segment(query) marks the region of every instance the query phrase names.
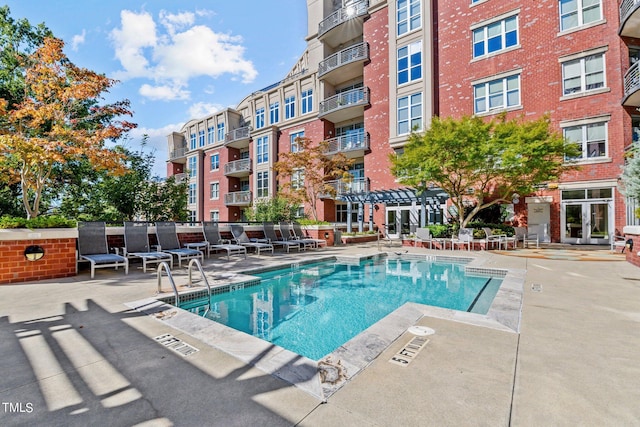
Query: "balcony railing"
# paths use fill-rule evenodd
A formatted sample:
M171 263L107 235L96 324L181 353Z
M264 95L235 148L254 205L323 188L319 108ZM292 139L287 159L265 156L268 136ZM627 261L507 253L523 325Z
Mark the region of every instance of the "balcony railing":
M175 178L175 182L177 183L181 183L188 180L188 175L185 173L179 173L172 176L176 177Z
M174 160L180 158L182 158L186 156L186 151L187 151L186 147L182 147L184 148L179 148L174 150L170 152L169 159L170 160Z
M626 73L624 77L624 89L625 97L622 105L639 107L640 105L640 60L632 65Z
M368 14L369 0L364 0L337 10L332 14L319 23L318 33L318 37L320 37L332 29L349 20L361 16Z
M355 106L363 106L369 104L369 93L368 88L358 88L343 92L342 92L321 102L319 108L319 116L321 117L334 111Z
M369 191L369 178L358 178L350 181L340 180L327 181L325 184L333 187L336 193L336 196L352 193L364 193ZM326 198L332 196L327 193L320 196Z
M330 139L326 141L328 144L324 154L329 155L335 154L340 152L361 151L367 150L369 147L369 135L365 132L364 132L353 135L345 135Z
M318 76L321 77L329 72L347 64L359 61L363 61L369 59L369 47L367 43L363 42L336 53L328 57L319 63L318 68Z
M632 17L632 15L638 11L640 7L640 0L623 0L619 7L620 23L621 27L619 33L624 36L636 37L640 34L640 30L638 27L638 22L640 17Z
M237 143L244 140L248 141L250 137L251 126L247 126L235 129L225 135L225 146L232 146Z
M224 201L225 205L230 206L248 206L251 202L252 196L250 191L240 191L228 193L224 195Z
M250 173L251 169L251 159L240 159L242 160L233 161L228 163L224 165L224 175L242 175Z

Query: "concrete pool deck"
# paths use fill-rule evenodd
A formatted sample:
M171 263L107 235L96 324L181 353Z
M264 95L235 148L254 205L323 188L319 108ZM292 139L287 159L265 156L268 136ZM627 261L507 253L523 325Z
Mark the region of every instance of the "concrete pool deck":
M162 317L145 315L123 304L153 296L158 285L154 273L143 274L135 264L128 275L112 269L98 270L94 281L86 271L74 278L26 284L0 286L0 403L0 425L85 425L92 423L115 425L299 425L303 426L470 425L634 425L640 418L640 361L640 269L625 262L556 260L506 256L488 252L455 252L456 255L479 257L486 267L526 270L520 334L426 315L416 322L436 331L407 367L388 362L415 336L406 332L390 344L370 365L324 401L253 366L257 360L246 363L168 325ZM322 255L377 253L376 245L355 245L299 254L276 254L237 260L213 259L204 263L207 271L242 272L273 261L281 262ZM168 333L199 351L185 357L153 339ZM408 248L401 249L422 254L452 253ZM178 283L186 282L185 270L176 269Z

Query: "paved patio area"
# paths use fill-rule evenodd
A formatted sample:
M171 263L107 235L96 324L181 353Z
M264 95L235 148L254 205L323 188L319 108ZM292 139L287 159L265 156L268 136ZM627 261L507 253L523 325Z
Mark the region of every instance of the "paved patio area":
M637 425L640 418L639 356L640 352L640 269L622 261L583 261L506 256L490 252L462 252L477 258L487 267L526 270L520 333L430 316L420 317L416 323L437 331L411 363L404 368L388 361L414 337L406 332L346 384L325 400L271 375L249 364L169 325L161 316L148 316L124 304L153 296L157 287L156 275L133 267L129 275L111 269L99 270L92 281L87 271L72 279L25 284L0 286L0 426L27 425L65 426L108 425L306 426L471 425L502 426L577 425ZM355 245L299 254L278 254L234 260L213 259L204 263L207 272L242 272L263 264L334 254L376 254L377 245ZM153 339L168 333L199 350L184 357ZM407 248L382 248L389 251L441 254L445 252ZM178 270L177 282L186 283L186 273ZM297 360L286 360L282 363L302 363Z

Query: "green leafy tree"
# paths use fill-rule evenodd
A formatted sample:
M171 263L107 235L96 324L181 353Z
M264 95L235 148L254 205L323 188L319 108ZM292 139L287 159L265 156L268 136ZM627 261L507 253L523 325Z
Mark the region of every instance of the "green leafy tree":
M640 200L640 150L635 146L628 154L628 159L622 171L620 182L618 186L619 189L623 195ZM640 218L640 208L635 213L636 217Z
M283 196L278 196L267 199L256 201L251 208L243 210L245 217L250 221L262 222L267 221L271 222L286 221L290 221L296 218L297 208L300 204L296 201Z
M155 180L148 181L142 194L142 201L138 214L139 218L149 221L172 221L183 222L188 220L187 202L188 198L188 183L185 181L178 181L174 176L170 176L165 181Z
M578 147L571 143L566 143L562 135L552 130L547 115L535 121L524 121L520 119L507 120L504 115L488 122L476 117L463 117L459 119L434 117L430 128L423 134L412 134L401 156L391 155L392 172L402 183L421 189L434 185L443 189L449 196L458 213L464 213L457 218L460 227L465 227L479 211L499 203L511 203L514 195L532 194L540 184L557 180L563 172L575 166L565 160L578 156ZM474 206L470 211L465 211L465 206Z

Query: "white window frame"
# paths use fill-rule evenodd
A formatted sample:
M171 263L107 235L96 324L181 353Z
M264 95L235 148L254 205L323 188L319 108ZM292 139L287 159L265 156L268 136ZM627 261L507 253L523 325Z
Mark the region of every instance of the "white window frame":
M220 185L218 181L214 181L216 182L210 182L210 199L213 200L219 200L220 196Z
M219 142L223 142L225 139L225 124L223 121L222 123L218 123L217 126L216 133L217 131L217 138Z
M214 153L210 155L210 165L211 169L209 170L214 171L219 170L220 166L220 154L218 153ZM214 161L214 159L218 159L215 162ZM215 166L217 167L214 167L214 163L215 163Z
M397 78L398 86L402 86L414 82L421 80L423 77L423 56L422 39L402 46L397 49ZM412 65L411 59L415 54L419 54L420 62L416 65ZM407 73L407 81L401 83L400 73L405 72ZM420 76L412 79L413 72L412 71L417 68L420 70ZM407 67L401 69L400 61L406 58L407 62ZM401 54L402 49L407 51L406 55Z
M578 120L562 122L560 124L564 137L567 138L566 134L568 129L573 129L580 128L581 132L581 140L579 141L567 140L579 144L580 144L582 153L580 157L568 159L564 159L567 161L583 163L587 163L605 161L609 161L609 148L608 125L611 119L611 115L606 115ZM595 155L591 156L589 151L588 128L594 125L604 125L604 153L601 155ZM601 139L591 141L592 144L603 140ZM592 147L590 151L594 151Z
M269 135L264 135L266 136L261 136L256 138L256 164L264 164L269 162Z
M603 21L603 4L602 0L597 0L599 11L599 18L589 22L585 23L584 20L584 12L585 8L584 4L584 0L576 0L576 11L570 14L577 14L578 21L577 24L563 29L563 17L570 15L569 13L562 13L562 8L561 6L562 0L558 0L558 4L559 22L560 32L569 31L595 23ZM593 8L593 5L588 5L589 8Z
M280 111L279 102L277 101L275 102L270 104L269 108L270 112L270 124L274 124L279 122L279 109Z
M517 47L520 45L519 16L519 8L518 10L509 12L507 15L502 15L491 20L482 22L471 27L472 51L472 59L479 59L496 55ZM489 52L489 39L494 37L489 37L489 29L495 26L496 24L500 24L500 33L499 35L502 48ZM506 47L506 36L508 32L506 29L507 22L515 17L515 23L516 43ZM484 46L483 53L476 55L476 51L475 46L477 42L476 39L476 34L482 34L482 42Z
M210 212L210 221L219 222L220 218L220 212L217 210L213 210L211 211Z
M269 171L259 171L256 175L256 198L266 197L270 196L269 195Z
M480 115L487 114L492 114L497 112L520 108L522 100L521 91L522 91L521 82L521 69L518 72L496 76L489 78L483 79L472 84L474 114ZM496 96L497 92L493 94L490 91L492 85L498 83L499 81L502 85L501 95L503 103L497 107L490 107L491 95ZM517 81L517 92L518 96L517 103L508 105L509 94L515 91L508 88L508 83L515 77ZM477 110L479 98L484 98L485 110ZM477 94L482 86L485 95L479 97Z
M295 95L292 95L285 98L285 119L291 119L295 117Z
M193 205L197 203L197 187L196 183L190 183L188 187L188 203L189 205Z
M569 97L597 92L599 92L607 88L606 63L606 58L605 53L608 48L602 48L579 54L580 56L573 55L566 57L560 58L562 74L562 97ZM587 60L596 57L601 57L602 68L600 72L602 76L601 86L593 88L587 88L587 79L588 75L586 69ZM566 82L567 78L566 73L567 67L572 64L577 64L580 68L580 72L579 76L573 76L573 78L580 77L580 88L574 92L566 93Z
M255 128L257 129L261 128L265 126L265 107L261 107L256 109L255 122Z
M208 138L207 143L209 144L213 144L215 141L215 127L213 126L209 126L207 129L208 134L207 137Z
M195 178L197 175L197 157L193 156L192 156L188 158L188 164L189 178Z
M304 90L301 93L301 114L305 114L309 113L313 111L313 90L314 89L311 88Z
M300 151L300 147L298 143L296 141L297 138L304 138L305 134L304 131L298 131L296 132L292 132L290 135L290 152L298 152Z
M299 169L295 169L292 174L291 179L291 185L292 189L299 189L304 188L304 183L305 171L304 167Z
M416 30L422 28L422 0L396 0L396 33L398 37ZM405 29L401 30L401 26L406 25Z
M424 126L424 107L423 92L416 92L402 97L398 97L397 104L397 135L407 135L414 131L419 132L423 130ZM415 129L413 129L415 120L419 120L419 126ZM402 124L406 123L407 128L406 132L401 129ZM413 102L419 98L419 103ZM406 110L406 118L404 113ZM406 106L404 103L406 100Z

